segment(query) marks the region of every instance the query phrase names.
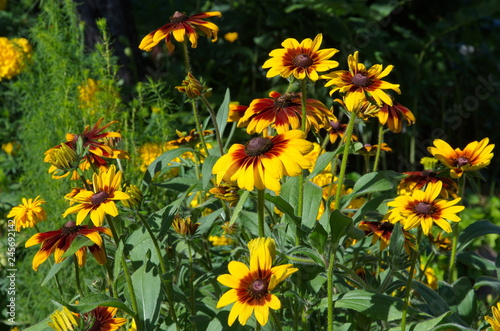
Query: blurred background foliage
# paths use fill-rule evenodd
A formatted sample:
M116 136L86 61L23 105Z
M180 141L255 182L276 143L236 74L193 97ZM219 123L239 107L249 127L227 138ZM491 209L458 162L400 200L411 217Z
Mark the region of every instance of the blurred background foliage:
M386 141L394 150L387 154L382 166L401 172L419 170L419 158L429 155L426 150L435 138L445 139L451 146L463 148L469 142L487 137L498 146L500 131L495 128L500 121L500 14L496 0L388 1L360 0L353 1L341 0L206 1L196 0L110 0L106 3L124 11L121 16L105 10L82 12L82 7L96 5L93 1L11 0L0 14L0 36L12 38L26 37L33 45L35 52L31 68L14 79L0 81L0 143L16 146L12 152L0 150L0 220L24 196L33 198L40 193L47 202L49 218L62 224L63 202L59 193L69 189L69 182L51 180L47 173L48 165L43 163L43 153L49 148L60 143L67 132L76 133L103 116L106 123L115 120L112 130L120 130L124 137L120 148L130 151L131 159L124 164L132 170L139 170L144 159L144 145L148 143L162 144L176 138L175 129L190 132L194 125L189 106L175 89L184 78L184 63L179 47L170 55L163 42L150 53L137 52L138 43L143 36L167 23L174 11L184 11L189 15L205 11L221 11L223 17L210 19L220 27L219 40L214 44L201 37L197 48L191 51L193 74L213 90L209 101L218 108L228 87L231 92L231 99L247 106L253 99L266 97L271 89L282 93L288 85L280 78L267 79L261 67L272 49L281 48L281 42L287 38L301 40L323 34L322 48L336 48L341 51L335 56L340 69L347 69L347 56L358 49L361 61L368 66L378 63L396 66L386 81L401 84L402 94L395 99L413 111L418 121L402 134L387 133ZM482 171L485 178L478 191L469 196L471 208L467 210L468 222L486 218L498 224L500 220L497 183L499 176L500 161L496 156L488 168ZM35 293L28 287L19 289L19 320L28 324L41 320L53 310L44 299L51 296L42 290ZM98 106L81 106L79 90L90 79L98 81L101 87L94 98ZM40 284L43 271L34 275L29 264L21 264L19 284ZM309 88L312 96L330 106L334 104L321 80ZM376 128L360 128L363 143L376 144ZM363 172L363 159L352 155L348 171ZM36 250L25 251L20 246L17 252L29 262ZM105 17L107 24L91 30L91 21ZM129 180L136 183L141 175L139 171L129 171ZM230 32L238 32L238 38L231 42L223 37ZM54 227L41 223L40 230L47 231ZM1 277L0 292L5 290L5 277Z

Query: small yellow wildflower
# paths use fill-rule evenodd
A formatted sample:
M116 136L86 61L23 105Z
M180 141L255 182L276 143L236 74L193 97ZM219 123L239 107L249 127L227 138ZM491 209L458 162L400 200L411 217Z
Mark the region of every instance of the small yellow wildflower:
M17 38L9 40L7 37L0 37L0 81L3 79L11 79L21 73L25 68L32 56L32 47L26 38Z

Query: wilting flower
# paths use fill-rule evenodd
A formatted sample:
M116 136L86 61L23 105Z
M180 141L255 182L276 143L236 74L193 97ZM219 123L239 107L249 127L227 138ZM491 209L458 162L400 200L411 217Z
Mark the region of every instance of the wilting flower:
M86 225L77 225L73 222L69 221L59 230L35 234L26 242L25 247L30 247L37 244L42 244L40 249L33 259L32 266L36 272L39 266L53 253L56 264L62 262L65 258L61 256L69 249L74 239L78 236L84 236L92 241L94 245L80 248L75 254L80 268L85 264L87 252L87 247L94 256L99 264L106 264L106 256L102 246L103 242L99 232L112 236L111 232L108 228L99 226L95 227L89 229Z
M203 85L200 82L196 77L189 72L187 77L184 81L183 79L182 84L183 85L174 87L180 92L186 94L186 96L190 99L194 99L198 97L203 93L204 89Z
M104 223L105 213L114 217L118 215L118 210L114 201L121 200L126 200L130 198L128 194L121 191L122 171L116 172L116 167L112 164L107 171L99 171L99 174L94 173L92 181L93 185L92 190L82 189L77 195L69 199L77 204L68 208L63 215L63 218L70 214L78 213L76 223L81 224L89 213L92 221L95 226L100 226Z
M125 192L125 193L129 195L129 199L123 200L122 199L122 203L125 207L129 208L132 208L139 205L141 203L143 196L141 189L137 186L132 184L126 187Z
M66 307L62 307L62 311L56 311L50 316L52 321L47 323L55 330L58 331L81 330L79 329L101 331L110 331L117 330L128 321L124 318L114 318L119 308L99 306L89 312L81 314L73 313Z
M237 32L229 32L224 35L224 39L231 43L235 42L238 38L239 37Z
M430 233L428 237L431 244L439 251L450 251L452 247L452 243L450 239L449 238L444 236L442 232L441 232L435 237L431 234Z
M234 207L237 203L239 199L238 187L236 184L232 183L230 184L226 183L222 183L217 186L210 189L209 192L210 193L216 196L218 199L229 202L229 207Z
M485 320L490 324L493 331L500 331L500 303L496 303L498 304L496 306L492 306L492 313L493 317L487 316L485 316Z
M281 303L278 297L270 293L277 285L298 270L289 264L272 267L273 260L269 245L263 243L250 251L250 267L241 262L235 261L231 261L228 266L229 274L220 275L217 279L222 284L231 288L219 300L217 304L217 309L228 305L234 303L229 315L228 322L230 327L238 317L240 324L245 325L253 312L259 325L264 325L268 322L269 314L269 308L276 310L281 308Z
M32 47L26 38L17 38L9 40L7 37L0 37L0 81L3 79L11 79L21 73L25 68L32 56Z
M276 49L270 52L271 59L267 60L262 67L265 69L270 68L265 77L273 77L278 75L287 78L293 75L296 79L304 79L307 77L315 82L319 77L318 72L323 72L337 67L339 63L329 59L339 51L333 48L318 50L323 40L322 34L318 34L313 41L308 37L299 44L297 40L293 38L289 38L282 42L283 49Z
M248 108L248 106L241 105L240 106L238 102L230 102L229 107L228 122L237 122L243 117L245 113ZM247 124L243 124L240 126L245 127L246 125Z
M325 85L326 87L333 86L330 95L337 91L341 93L346 93L345 98L345 102L348 108L352 108L351 105L360 100L366 99L365 93L368 93L370 97L374 99L377 104L381 106L383 102L391 106L393 105L392 98L383 90L391 89L400 94L399 84L393 84L380 80L391 72L393 68L392 64L388 66L383 70L382 64L376 64L366 70L366 66L358 61L358 50L353 55L349 55L348 60L349 71L342 70L331 72L320 77L329 80Z
M378 147L378 145L364 144L362 148L359 150L358 151L359 154L367 154L374 155ZM382 143L381 146L381 150L389 152L393 151L392 150L386 143Z
M230 245L234 242L233 241L232 239L225 236L226 235L222 235L220 236L209 236L208 240L211 242L214 247L221 246L225 246Z
M195 234L197 230L200 225L200 223L193 223L191 219L191 217L182 217L179 215L175 215L173 220L172 223L172 227L174 228L175 232L181 235L185 236L190 235L188 236L192 236Z
M178 42L184 42L186 34L190 41L192 48L196 48L200 30L208 38L212 38L212 42L217 41L217 35L219 28L213 23L202 20L205 18L216 16L221 18L221 13L217 11L211 12L204 12L189 16L184 13L176 11L173 16L170 17L170 22L158 29L150 33L143 38L139 46L141 50L149 51L164 38L169 52L173 52L175 48L171 40L172 36Z
M177 134L179 138L178 139L167 142L167 144L173 146L190 145L194 146L195 145L200 141L198 132L194 129L193 129L187 134L183 133L178 130L176 130L176 134ZM213 130L205 130L202 132L203 136L207 136L213 134Z
M451 226L446 220L457 222L461 220L456 214L463 210L465 206L455 206L462 199L459 198L449 201L441 199L436 199L439 195L442 189L442 182L429 183L424 191L420 190L413 191L412 195L406 195L398 196L395 200L388 203L387 205L394 208L388 212L387 217L391 223L401 222L406 230L421 226L424 234L427 235L430 231L434 223L446 232L451 232Z
M395 102L392 106L385 103L384 102L378 113L379 122L383 125L387 124L388 128L393 132L398 133L402 131L403 122L406 120L408 126L409 125L414 124L416 120L413 114L410 110L399 103Z
M495 146L494 144L489 144L489 139L484 137L480 142L476 141L468 144L463 151L458 148L454 149L446 142L440 139L434 140L434 147L428 147L428 151L443 164L449 168L451 168L450 175L454 178L458 178L462 176L463 172L470 171L474 171L480 169L489 165L493 155L492 151Z
M291 176L297 176L301 174L303 169L310 167L310 162L303 156L313 149L313 144L305 140L305 133L299 130L293 130L271 137L266 138L260 137L256 137L249 141L246 145L236 144L232 145L227 154L223 155L215 164L211 172L216 175L216 182L218 186L223 179L226 182L236 182L239 187L248 190L253 190L255 187L260 190L267 188L277 193L279 192L281 187L280 180L284 175Z
M329 121L329 126L325 127L328 131L329 137L330 142L333 144L339 138L343 139L345 132L347 128L347 124L343 124L335 118L335 119ZM352 134L351 137L351 141L357 141L358 139L356 135Z
M80 321L77 314L72 313L67 307L63 306L61 310L57 310L50 315L51 322L48 322L48 324L53 330L58 331L65 331L78 329L79 323Z
M278 133L283 133L291 129L301 129L302 116L301 93L287 93L281 94L273 90L269 95L272 99L266 98L253 100L242 118L239 120L238 127L247 126L247 133L251 134L264 132L270 127L274 127ZM317 133L323 127L327 124L329 119L333 118L333 114L326 107L323 103L315 99L306 99L306 133L312 126Z
M76 168L84 163L80 164L80 160L77 155L75 150L70 147L66 144L62 144L57 148L51 148L45 152L44 162L50 163L51 165L48 171L48 173L52 174L52 178L57 179L66 177L71 174L72 179L76 180L79 176Z
M15 221L15 228L18 233L22 228L33 228L37 224L47 219L46 212L41 206L45 202L43 199L39 199L40 196L37 196L34 200L30 199L22 198L22 204L12 208L7 217L9 218L13 217Z
M228 235L235 234L237 230L237 228L236 224L232 224L229 222L225 222L221 227L225 235L226 234L230 234Z

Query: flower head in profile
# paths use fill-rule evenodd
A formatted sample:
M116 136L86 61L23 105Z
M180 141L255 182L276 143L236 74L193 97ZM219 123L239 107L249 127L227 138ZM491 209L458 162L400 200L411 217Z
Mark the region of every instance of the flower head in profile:
M230 207L234 207L236 205L240 198L238 190L239 190L238 186L234 183L222 183L212 188L209 191L210 194L212 194L219 199L228 202Z
M289 264L272 267L274 253L269 248L275 243L271 240L264 239L255 243L250 249L250 263L249 267L241 262L235 261L231 261L228 266L229 274L220 275L217 280L224 285L232 288L219 299L217 305L217 309L228 305L234 303L229 314L228 323L230 327L238 317L240 324L245 325L253 313L257 321L260 325L264 325L268 322L269 316L269 308L276 310L281 308L281 303L278 297L271 293L276 286L292 274L298 270Z
M495 146L494 144L489 144L489 138L485 138L480 141L475 141L467 145L463 151L458 148L454 149L446 142L440 139L433 140L434 146L428 147L428 151L444 165L451 169L450 174L452 178L460 178L464 172L477 170L489 165L494 154L492 152Z
M237 102L230 102L229 107L228 122L237 122L243 117L245 113L249 106L241 105ZM245 125L241 125L242 127L246 126L246 123Z
M50 163L50 167L48 173L52 174L52 179L58 179L66 177L71 174L71 178L75 180L79 178L78 171L75 169L78 167L83 170L82 167L83 163L80 164L80 160L77 155L75 150L66 144L62 144L57 148L51 148L45 152L44 162Z
M500 331L500 303L497 303L496 306L492 306L491 308L493 317L487 316L485 316L485 320L490 324L493 331Z
M375 155L378 146L377 144L373 145L369 144L364 144L362 148L357 151L359 154L368 155ZM390 152L393 150L386 144L388 143L382 143L381 146L381 150L383 151Z
M414 124L416 120L412 112L407 108L400 104L401 103L396 102L392 106L384 102L378 113L379 122L383 125L387 124L389 130L395 133L398 133L402 131L403 123L405 120L408 125Z
M329 121L329 125L326 128L328 132L329 136L330 143L332 143L332 144L336 142L338 138L343 139L345 132L347 128L347 124L343 124L335 118L334 119ZM352 133L351 137L351 141L357 141L358 139L356 135Z
M172 222L172 227L174 228L175 232L183 236L193 236L196 232L198 228L200 225L200 223L196 223L192 222L191 217L181 217L181 216L177 214L174 218Z
M201 95L204 91L204 87L201 83L192 73L188 72L187 77L186 79L182 81L182 85L180 86L176 86L175 88L180 92L184 94L190 99L195 99Z
M37 224L47 219L46 212L41 205L46 202L38 196L34 199L30 199L22 198L22 202L20 205L13 207L7 216L9 218L13 217L15 221L15 228L18 233L22 228L33 228Z
M149 51L162 40L165 40L169 52L173 52L175 48L174 44L172 42L172 37L178 42L184 42L186 35L191 43L191 48L196 48L198 39L200 32L208 38L212 38L212 42L217 41L219 28L213 23L203 20L203 19L216 16L221 17L221 13L217 11L209 12L204 12L188 16L184 13L177 11L170 18L170 22L158 29L151 32L143 38L139 46L141 50Z
M49 316L51 320L48 324L52 329L58 331L62 331L75 330L79 326L80 322L78 315L70 311L67 307L63 306L61 310L57 310Z
M329 59L339 51L337 49L331 48L319 50L323 38L322 34L318 34L313 41L309 38L304 39L300 44L295 38L288 38L281 44L284 48L280 49L276 49L270 52L271 59L267 60L262 67L265 69L270 68L265 77L272 77L280 75L284 78L293 76L297 79L301 80L307 77L313 81L317 81L319 77L318 72L323 72L337 67L339 63Z
M429 234L433 224L437 225L446 232L451 232L451 227L447 220L458 222L461 220L457 214L465 208L464 206L458 206L456 205L462 198L457 198L451 201L437 198L442 191L442 182L437 182L428 184L425 190L414 190L411 195L406 195L398 196L395 200L388 203L388 207L394 207L386 216L392 224L400 221L406 231L416 227L421 227L425 236Z
M114 201L123 200L127 200L131 197L126 193L121 191L122 171L116 172L116 167L112 164L108 170L99 171L99 174L94 173L92 183L92 190L82 189L73 197L69 198L75 204L67 209L63 216L66 217L67 215L77 213L77 217L76 224L78 225L82 223L89 213L92 221L95 226L100 226L104 223L105 213L113 217L118 215L118 210Z
M81 314L71 312L68 308L63 306L61 310L55 311L50 317L52 321L47 323L56 331L83 330L108 331L117 330L128 321L124 318L116 318L115 316L119 308L111 307L99 306L89 312Z
M310 162L303 156L313 149L313 144L305 139L305 133L299 130L292 130L272 137L256 137L250 140L246 145L236 144L232 145L227 154L223 155L215 164L211 172L216 175L216 182L218 186L223 179L226 182L236 182L239 187L250 191L256 188L260 190L267 188L277 193L281 190L280 180L284 175L289 176L297 176L301 174L302 170L310 167Z
M66 258L61 256L70 248L72 242L79 236L85 236L95 244L91 246L85 246L81 248L75 253L79 266L82 267L86 262L87 248L94 256L100 265L106 263L106 256L102 247L103 242L99 232L104 233L111 237L111 231L105 227L94 227L89 229L86 225L77 225L73 222L69 221L59 230L35 234L26 242L25 247L30 247L37 244L42 244L40 249L33 259L32 266L36 272L39 266L52 254L54 254L54 259L56 263L60 263Z
M138 186L132 184L125 187L125 193L129 195L129 199L123 200L122 199L122 203L125 207L129 208L132 208L139 205L141 203L143 196L143 194L141 190Z
M382 80L385 77L392 71L393 66L389 65L384 70L382 64L376 64L367 69L364 64L358 62L358 50L353 55L349 55L348 60L349 70L339 70L321 76L321 78L330 79L325 85L326 87L333 86L333 88L330 92L331 96L335 92L346 93L345 98L346 105L350 108L350 104L354 103L358 100L362 100L366 99L366 92L380 107L383 102L391 106L393 105L392 98L384 91L390 89L400 93L399 84L392 84Z
M176 129L176 133L178 137L179 138L168 142L167 141L167 145L172 146L176 146L189 145L194 146L200 142L200 138L198 133L196 129L192 129L188 134L182 132ZM203 130L202 133L204 137L210 135L214 133L212 130Z
M302 117L301 93L287 93L281 94L273 90L269 95L272 99L266 98L253 100L238 123L238 127L247 126L247 133L252 134L265 132L270 127L274 127L278 133L283 133L289 130L300 129ZM329 119L333 118L331 111L321 102L315 99L306 99L306 133L312 127L317 132L327 124Z
M372 236L372 245L376 243L376 242L380 242L380 251L385 250L388 246L394 229L394 225L390 222L384 221L379 222L377 221L361 221L358 226L360 229L364 231L366 236ZM413 246L412 241L414 238L410 232L403 230L403 234L405 239L404 244L404 248L409 255L410 250Z

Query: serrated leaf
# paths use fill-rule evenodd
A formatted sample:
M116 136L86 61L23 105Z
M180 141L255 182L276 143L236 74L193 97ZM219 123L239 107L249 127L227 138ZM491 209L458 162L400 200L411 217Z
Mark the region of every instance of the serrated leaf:
M381 195L370 200L363 204L361 208L359 208L353 216L352 219L355 224L361 221L364 216L369 212L377 210L378 206L382 203L385 198L385 195Z
M294 256L298 257L302 256L306 256L308 257L319 265L323 267L326 267L325 262L323 258L317 251L310 249L306 247L299 247L295 249L292 249L289 253L290 256Z
M69 304L66 305L71 311L82 314L90 311L94 309L99 306L115 307L126 312L131 316L134 316L135 314L128 306L117 298L113 298L103 294L93 294L83 298L79 301L77 305Z
M204 234L209 231L212 226L214 222L223 212L223 208L221 208L199 219L200 225L196 233L197 235L201 235Z
M483 221L478 221L471 224L461 232L459 238L457 248L457 252L459 252L466 248L474 239L484 236L488 234L500 234L500 227L494 224L487 220L481 220Z
M341 205L345 207L356 196L369 193L380 192L392 189L394 185L393 182L401 176L401 175L393 171L381 171L377 172L372 172L364 175L357 180L353 187L353 189L350 194L343 196L341 201Z
M490 287L495 290L496 294L500 294L500 282L497 278L486 276L480 276L475 280L473 288L477 290L482 287L486 286Z

